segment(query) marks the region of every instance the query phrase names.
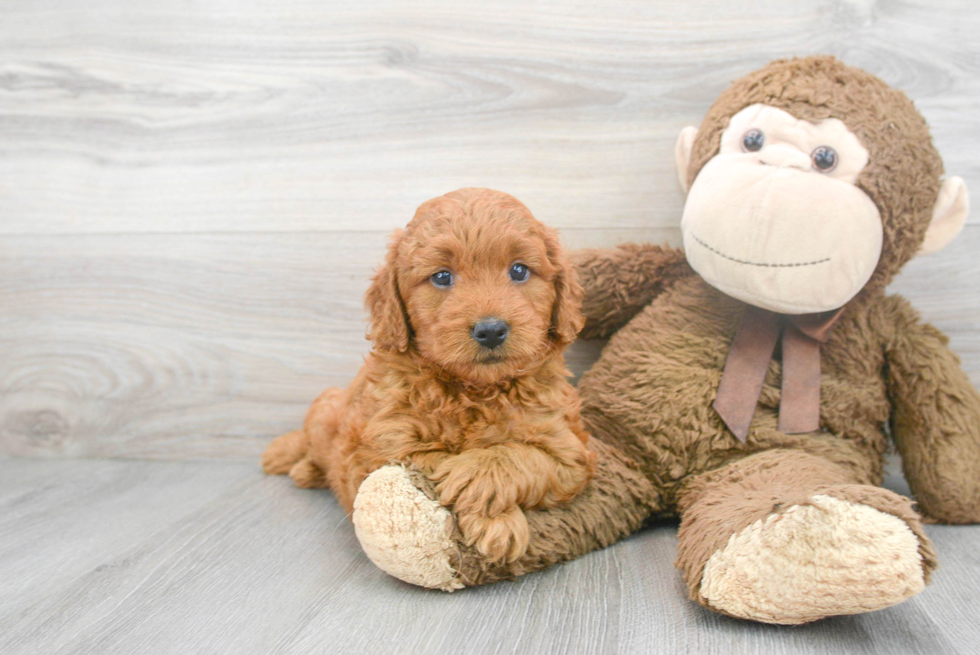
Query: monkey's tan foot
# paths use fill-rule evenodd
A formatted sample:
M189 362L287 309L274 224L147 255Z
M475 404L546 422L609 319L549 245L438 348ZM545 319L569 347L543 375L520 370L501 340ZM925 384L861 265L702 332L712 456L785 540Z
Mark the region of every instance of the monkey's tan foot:
M781 464L773 451L760 461L761 455L732 464L699 490L693 503L685 504L678 546L678 566L683 569L693 599L710 608L735 617L776 624L801 624L831 616L863 613L894 605L922 591L935 564L934 550L908 500L884 489L869 485L834 483L834 465L798 452Z
M459 589L464 586L452 565L451 557L458 547L454 535L454 521L450 512L437 501L429 499L413 482L410 472L403 466L385 466L371 473L362 483L355 498L352 518L359 541L367 557L386 573L411 584L448 591Z
M762 519L733 535L726 546L712 554L705 566L699 591L710 607L737 617L772 623L791 624L804 623L829 616L862 613L894 605L923 590L925 575L917 537L902 519L864 505L820 494L811 497L809 505L796 505Z

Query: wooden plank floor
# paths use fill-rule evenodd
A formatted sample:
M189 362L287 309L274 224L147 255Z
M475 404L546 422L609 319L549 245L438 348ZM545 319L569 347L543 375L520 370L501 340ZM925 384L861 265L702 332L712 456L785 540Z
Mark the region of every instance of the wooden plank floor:
M612 547L551 570L509 582L447 594L409 586L381 573L363 556L345 513L327 492L294 489L285 477L265 478L256 466L236 463L10 459L0 462L0 651L6 655L140 653L747 653L813 655L922 653L975 655L980 639L976 618L980 613L980 526L927 526L943 561L927 591L901 605L867 615L831 619L803 627L785 628L735 620L703 610L687 600L679 575L674 568L676 525L655 525ZM902 490L902 480L892 476L887 485Z
M697 122L727 83L777 57L828 52L905 90L929 120L947 168L980 195L980 12L974 0L656 0L613 0L603 3L451 0L276 1L8 0L0 4L0 653L541 652L788 653L979 653L980 528L929 526L942 560L933 586L912 601L879 613L788 630L739 622L702 611L687 601L673 566L675 526L655 526L603 552L516 582L447 595L414 589L381 575L360 553L349 525L328 493L295 491L285 480L262 478L255 463L268 438L297 427L310 400L324 387L347 384L367 351L361 298L391 230L404 224L421 201L462 186L488 186L514 193L573 247L644 241L677 243L682 204L671 159L677 131ZM975 212L962 236L941 254L912 262L893 286L947 334L975 385L980 381L980 214ZM576 374L593 362L602 343L577 343L568 357Z
M10 0L0 11L0 455L254 460L267 438L296 427L309 401L324 387L345 385L357 371L366 348L361 297L391 229L404 225L420 202L463 185L492 186L518 195L543 220L559 228L569 248L639 240L676 243L683 200L674 175L673 146L681 126L698 123L716 95L733 79L779 56L824 52L869 69L909 93L929 120L948 169L980 194L980 41L971 37L980 27L976 2L842 0L649 2L645 0L584 4L435 0L354 4L325 0L167 3L126 0ZM975 384L980 382L980 221L975 214L961 238L941 254L913 263L895 285L950 337ZM599 347L578 344L570 355L575 372L586 369Z

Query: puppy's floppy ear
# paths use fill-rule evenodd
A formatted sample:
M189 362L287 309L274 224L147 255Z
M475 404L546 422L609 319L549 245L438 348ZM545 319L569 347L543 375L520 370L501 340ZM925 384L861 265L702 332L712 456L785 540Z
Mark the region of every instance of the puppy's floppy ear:
M405 352L408 348L411 330L406 309L398 287L397 272L397 263L399 248L404 235L404 231L397 231L391 237L384 265L377 271L369 288L365 295L365 303L370 315L370 329L367 338L373 341L378 349L388 351Z
M584 327L585 319L581 311L584 290L578 281L576 273L569 259L565 254L560 244L557 234L549 228L544 235L549 260L558 271L554 280L556 296L552 312L550 331L552 337L559 346L565 346L574 341L578 333Z

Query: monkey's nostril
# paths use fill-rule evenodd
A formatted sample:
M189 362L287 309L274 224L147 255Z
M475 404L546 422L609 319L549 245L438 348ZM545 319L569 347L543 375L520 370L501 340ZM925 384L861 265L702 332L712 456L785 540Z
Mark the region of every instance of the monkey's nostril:
M493 349L497 347L505 341L509 333L509 325L505 321L494 318L480 320L472 329L471 334L474 340L483 346L489 349Z

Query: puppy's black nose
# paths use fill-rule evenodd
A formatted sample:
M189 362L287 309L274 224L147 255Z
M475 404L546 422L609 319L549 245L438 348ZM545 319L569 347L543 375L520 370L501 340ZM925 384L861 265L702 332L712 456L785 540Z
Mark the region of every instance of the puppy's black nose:
M488 318L480 321L474 326L471 333L474 340L483 346L489 349L493 349L497 347L505 341L509 332L509 325L505 321L494 318Z

